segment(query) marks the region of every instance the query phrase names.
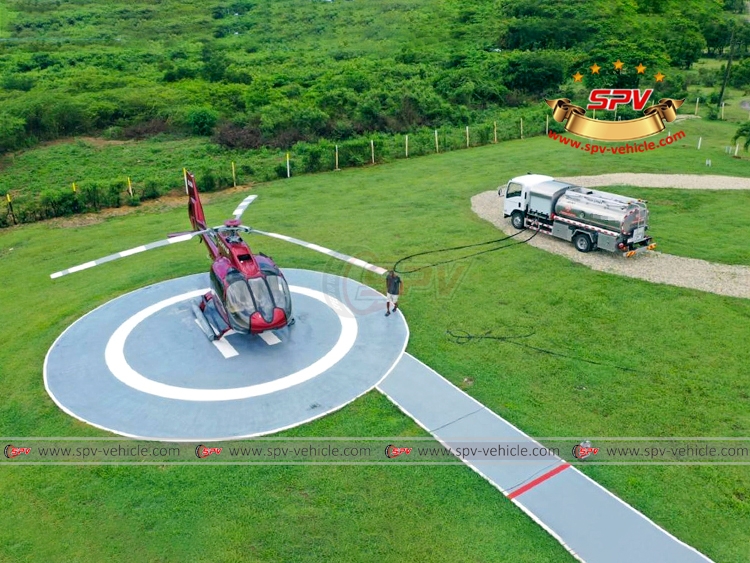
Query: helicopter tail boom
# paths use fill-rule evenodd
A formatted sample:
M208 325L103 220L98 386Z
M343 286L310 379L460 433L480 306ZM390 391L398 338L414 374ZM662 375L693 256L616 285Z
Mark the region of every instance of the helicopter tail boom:
M188 172L185 168L183 171L184 175L186 190L189 199L188 204L188 211L190 220L195 230L205 230L207 226L203 209L194 175Z

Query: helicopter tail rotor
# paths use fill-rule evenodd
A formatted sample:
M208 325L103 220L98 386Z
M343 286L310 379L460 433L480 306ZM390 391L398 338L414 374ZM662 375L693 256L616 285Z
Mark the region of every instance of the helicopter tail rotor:
M379 275L385 275L388 270L378 266L373 265L354 257L347 255L338 252L324 247L285 235L251 229L249 232L262 235L292 243L316 251L375 273Z

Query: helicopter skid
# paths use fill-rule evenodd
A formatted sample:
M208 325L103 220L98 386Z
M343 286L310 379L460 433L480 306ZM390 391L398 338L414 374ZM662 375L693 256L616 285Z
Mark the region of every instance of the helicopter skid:
M191 307L196 319L197 323L209 340L218 340L232 328L226 323L217 309L215 304L212 299L206 299L205 296L201 298L200 306L195 303L191 303Z

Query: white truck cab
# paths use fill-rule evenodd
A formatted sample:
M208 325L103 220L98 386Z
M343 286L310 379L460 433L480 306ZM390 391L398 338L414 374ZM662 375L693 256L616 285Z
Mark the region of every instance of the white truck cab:
M529 202L529 193L528 188L544 183L555 181L549 175L529 174L511 179L505 186L501 186L497 193L502 196L505 191L505 197L503 209L504 216L513 218L519 217L518 224L512 219L514 228L520 229L524 227L522 216L514 215L512 211L520 210L524 213Z

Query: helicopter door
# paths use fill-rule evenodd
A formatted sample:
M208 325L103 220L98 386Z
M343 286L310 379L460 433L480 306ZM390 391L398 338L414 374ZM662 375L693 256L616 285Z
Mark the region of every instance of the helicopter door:
M291 315L291 298L288 286L286 281L283 277L276 275L266 274L266 281L271 291L276 307L281 308L285 313L288 320Z
M255 301L258 312L260 312L263 318L266 322L270 322L273 320L274 310L274 301L263 278L254 278L247 281Z
M257 311L252 296L244 279L239 279L228 286L226 292L226 308L233 321L240 328L250 330L250 316Z

